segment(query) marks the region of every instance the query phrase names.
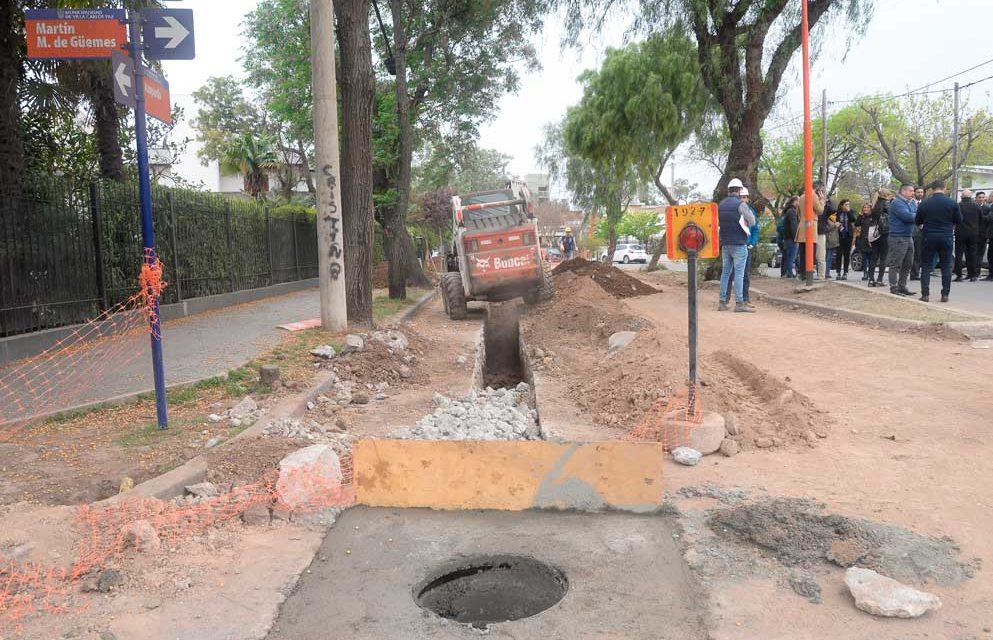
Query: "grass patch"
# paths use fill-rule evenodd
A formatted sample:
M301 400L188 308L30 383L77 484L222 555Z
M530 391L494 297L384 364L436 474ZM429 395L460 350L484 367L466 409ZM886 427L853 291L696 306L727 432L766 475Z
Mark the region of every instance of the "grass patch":
M408 296L405 300L392 299L385 295L375 297L373 301L373 316L374 322L378 323L412 306L431 293L432 290L412 288L407 288Z
M151 446L181 434L180 425L173 421L169 429L159 429L157 423L153 422L144 425L137 430L123 435L115 440L115 444L121 447Z

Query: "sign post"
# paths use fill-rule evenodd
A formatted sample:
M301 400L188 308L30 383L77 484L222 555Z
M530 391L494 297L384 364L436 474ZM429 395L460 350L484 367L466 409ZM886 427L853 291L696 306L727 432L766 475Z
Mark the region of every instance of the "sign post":
M152 210L151 187L148 156L145 87L145 75L141 55L141 15L136 12L131 12L128 22L130 34L130 54L133 65L136 139L141 223L145 266L156 268L158 260L155 251L155 241ZM168 423L159 306L157 291L151 293L151 345L156 402L157 423L160 429L168 428Z
M150 276L161 271L155 248L146 114L166 123L171 123L171 108L168 83L163 77L143 65L143 30L148 44L146 55L151 59L187 60L195 57L192 9L150 9L142 12L105 8L101 9L26 9L25 16L28 57L34 59L111 59L115 101L135 111L135 123L141 227L144 252L142 274ZM159 305L160 283L155 277L142 277L142 286L148 288L152 359L158 427L164 430L168 425Z
M672 260L687 259L688 279L688 357L689 381L688 408L691 414L695 416L696 406L696 388L698 378L698 256L716 258L719 254L718 243L711 241L718 234L717 207L715 203L697 203L688 205L671 206L667 208L667 256Z

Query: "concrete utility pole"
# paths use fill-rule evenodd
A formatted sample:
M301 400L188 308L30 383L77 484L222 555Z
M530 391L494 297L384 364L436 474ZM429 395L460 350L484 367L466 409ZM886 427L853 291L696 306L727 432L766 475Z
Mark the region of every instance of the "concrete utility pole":
M827 96L826 89L822 89L822 154L821 177L821 181L824 185L826 191L827 190L828 174L828 136L827 113Z
M317 168L317 226L321 313L322 327L328 331L337 332L347 329L347 318L340 188L340 164L333 27L333 0L311 0L312 72L315 142Z
M957 202L959 199L959 173L958 169L959 161L959 109L960 105L959 100L959 85L956 81L954 85L954 105L953 128L953 145L952 150L953 174L953 199Z

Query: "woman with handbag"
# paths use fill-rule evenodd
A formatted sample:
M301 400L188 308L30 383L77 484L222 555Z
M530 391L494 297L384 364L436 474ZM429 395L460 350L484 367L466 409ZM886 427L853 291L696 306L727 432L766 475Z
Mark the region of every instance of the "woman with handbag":
M878 278L873 279L873 275L870 271L869 283L870 287L885 286L884 276L888 251L889 221L889 203L894 197L893 191L881 186L877 191L872 208L869 240L872 246L873 262L879 267Z
M872 212L872 205L868 202L863 204L860 212L853 224L859 231L856 241L856 248L862 256L862 280L866 281L870 280L874 265L872 246L870 240Z

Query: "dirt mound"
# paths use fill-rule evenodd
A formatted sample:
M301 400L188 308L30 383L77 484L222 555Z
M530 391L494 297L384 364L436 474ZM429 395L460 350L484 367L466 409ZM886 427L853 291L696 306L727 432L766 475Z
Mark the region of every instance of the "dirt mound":
M207 480L226 490L231 485L239 485L256 482L268 472L277 469L280 461L290 453L313 443L300 439L264 438L260 437L250 438L245 437L230 445L216 448L207 453Z
M626 306L589 279L569 270L556 276L557 294L552 302L530 310L522 322L528 347L555 352L554 375L565 380L575 403L592 417L595 425L632 432L632 437L649 438L654 425L669 412L687 408L687 350L684 333L657 329L647 319L627 312ZM764 447L791 444L816 446L816 440L829 434L829 420L804 396L793 391L788 385L747 362L721 351L700 360L701 385L697 390L697 406L702 410L734 415L743 433L734 437L744 449L755 447L757 438ZM609 358L606 352L607 338L618 331L635 331L640 333L631 344Z
M551 271L557 276L568 273L573 273L579 276L590 278L608 293L616 298L626 298L657 293L661 291L629 275L617 268L603 263L588 261L582 258L575 258L562 262Z
M541 342L555 342L576 343L576 334L583 335L585 345L590 337L604 341L613 333L628 330L636 331L651 326L650 322L626 312L616 299L590 279L572 272L566 272L556 276L556 295L551 302L529 310L527 319L524 324L531 329L533 335ZM562 335L563 331L574 335Z
M813 446L817 439L827 437L830 431L831 421L828 415L817 408L809 398L793 389L785 382L727 351L721 350L711 354L704 359L703 371L719 405L736 414L747 438L743 444L752 445L757 439L766 438L765 444L777 446L788 441L803 442Z
M957 585L972 577L976 570L975 563L963 564L958 561L958 547L949 539L919 535L901 527L833 514L824 514L822 505L809 500L792 498L775 498L757 503L715 510L708 520L708 526L719 535L730 536L772 551L781 563L788 566L808 566L825 561L846 568L856 565L870 568L899 581L919 584L934 582L945 585Z

